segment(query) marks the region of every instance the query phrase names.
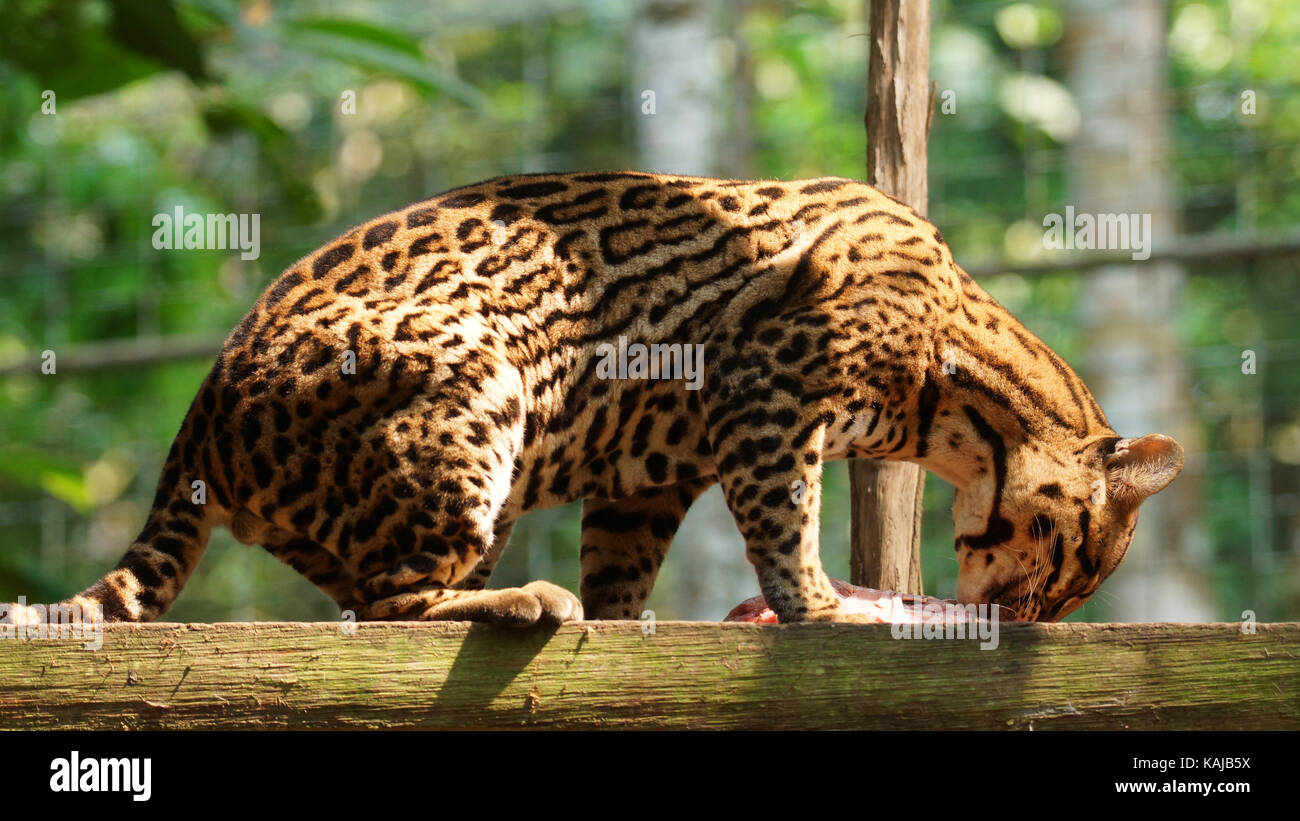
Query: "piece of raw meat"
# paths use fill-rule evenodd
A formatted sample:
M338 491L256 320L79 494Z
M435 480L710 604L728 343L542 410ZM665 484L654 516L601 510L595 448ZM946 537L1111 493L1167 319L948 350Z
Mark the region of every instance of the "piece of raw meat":
M966 607L958 606L956 602L929 596L897 593L856 586L833 578L831 584L841 599L841 606L845 612L866 614L874 623L969 623L975 621ZM768 607L763 595L744 600L723 619L727 622L778 623L777 615ZM997 615L1000 621L1016 621L1014 611L998 605Z

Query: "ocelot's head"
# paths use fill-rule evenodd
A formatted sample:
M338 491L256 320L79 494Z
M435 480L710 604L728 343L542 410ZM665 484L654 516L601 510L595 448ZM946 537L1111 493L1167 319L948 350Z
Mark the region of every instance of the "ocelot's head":
M953 512L959 568L957 596L962 603L996 603L1013 609L1021 620L1057 621L1082 605L1124 558L1134 533L1140 502L1169 485L1185 464L1182 446L1168 436L1153 434L1129 440L1108 435L1080 445L1069 459L1029 445L1009 449L974 481L958 489Z

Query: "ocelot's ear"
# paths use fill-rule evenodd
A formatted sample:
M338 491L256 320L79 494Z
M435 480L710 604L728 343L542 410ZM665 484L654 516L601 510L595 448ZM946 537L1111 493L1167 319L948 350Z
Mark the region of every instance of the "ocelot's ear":
M1112 452L1105 457L1108 497L1117 504L1135 506L1148 497L1162 490L1177 476L1184 466L1184 450L1173 438L1159 434L1149 434L1138 438L1125 438L1117 441Z

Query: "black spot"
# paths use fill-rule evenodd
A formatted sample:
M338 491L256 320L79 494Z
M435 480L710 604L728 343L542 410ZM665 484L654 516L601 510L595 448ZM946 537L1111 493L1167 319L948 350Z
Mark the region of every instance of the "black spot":
M639 529L647 523L647 515L642 512L620 512L615 508L607 507L599 509L588 514L582 519L582 527L584 531L589 528L594 528L613 533L625 533Z
M833 191L846 185L848 181L841 179L825 179L804 187L799 192L806 195L822 193Z
M434 223L437 212L437 208L421 208L407 213L407 224L408 228L413 228L425 226Z
M777 353L777 360L784 364L791 364L800 360L806 355L807 351L808 339L803 333L796 333L789 341L786 347L780 349Z
M1059 577L1064 560L1063 535L1058 533L1053 541L1052 548L1051 562L1054 569L1045 581L1043 589L1047 590L1051 589Z
M352 257L355 249L353 245L345 243L334 247L321 254L313 263L313 279L320 279L326 276L331 270Z
M305 530L315 520L316 512L315 506L308 505L295 513L291 518L291 523L301 530Z
M296 286L302 283L302 277L296 272L290 272L279 278L272 286L267 294L265 307L269 309L274 306L279 302Z
M1081 541L1075 552L1076 557L1079 561L1084 572L1090 576L1096 575L1098 568L1097 564L1088 553L1090 520L1090 512L1086 510L1081 510L1078 521L1081 535Z
M156 538L152 542L152 547L173 557L179 560L183 560L184 543L180 540L172 537L161 536Z
M483 224L482 221L476 218L471 218L463 221L457 226L456 236L458 240L464 242L473 232L477 228ZM413 256L417 254L412 252Z
M666 482L668 461L666 455L656 452L648 455L645 461L646 468L651 480L657 483L661 483Z
M292 443L287 437L281 436L276 436L272 443L274 459L279 463L283 464L287 461L292 451Z
M514 186L500 191L498 195L510 199L525 199L543 197L562 192L567 190L567 186L563 183L556 181L543 181L545 182L528 183Z
M797 423L797 417L795 412L790 409L781 409L771 414L769 418L774 423L785 428L791 428Z
M139 581L144 588L157 587L162 584L162 580L158 575L148 564L143 557L137 554L128 553L120 563L117 568L129 570Z
M927 377L919 393L918 406L918 441L916 451L917 458L928 454L928 438L934 415L937 409L939 401L939 386Z
M623 570L618 565L608 565L596 573L587 574L583 579L583 587L590 589L611 585L623 580L624 576Z
M482 193L463 193L443 199L440 204L442 207L456 209L469 208L477 205L483 202L486 198Z
M665 443L670 446L674 446L680 443L687 433L687 423L685 417L678 417L670 427L666 434Z
M273 479L273 472L269 463L265 457L261 452L254 452L252 456L252 462L256 481L259 487L265 489L269 487Z
M495 222L499 221L508 226L512 224L522 216L522 212L518 207L507 204L499 204L493 208L489 218L490 221Z
M254 447L261 434L261 427L259 419L251 412L244 416L241 422L241 431L245 449L251 451Z
M392 238L398 227L397 222L389 221L372 227L366 233L363 240L363 250L369 250L386 242Z

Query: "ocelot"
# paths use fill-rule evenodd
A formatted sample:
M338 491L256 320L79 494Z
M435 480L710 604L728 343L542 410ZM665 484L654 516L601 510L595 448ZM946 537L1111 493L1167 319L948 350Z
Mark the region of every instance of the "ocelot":
M171 605L199 560L214 525L227 525L241 542L260 544L361 619L462 619L514 624L639 617L684 512L705 489L720 482L766 599L781 621L847 621L819 559L819 479L826 460L850 457L916 461L957 487L954 518L961 602L1005 604L1022 619L1057 620L1081 605L1126 555L1141 500L1165 487L1183 467L1183 450L1168 436L1118 437L1079 377L956 264L939 231L913 210L863 183L837 178L791 181L734 181L639 173L513 175L463 187L360 225L296 263L275 280L230 335L180 425L143 530L116 568L67 604L100 605L107 620L152 621ZM515 520L525 512L582 499L581 598L542 580L511 590L484 587ZM694 357L703 368L694 383L681 373Z

